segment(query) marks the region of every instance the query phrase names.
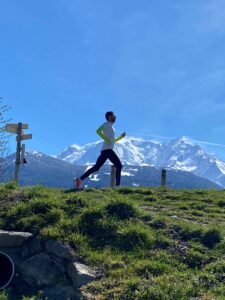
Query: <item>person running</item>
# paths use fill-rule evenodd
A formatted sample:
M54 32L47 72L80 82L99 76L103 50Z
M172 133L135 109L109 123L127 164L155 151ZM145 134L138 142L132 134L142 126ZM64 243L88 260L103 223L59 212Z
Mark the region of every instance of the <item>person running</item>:
M94 166L89 169L81 176L73 179L74 184L75 188L79 189L82 185L82 181L90 175L95 172L99 170L108 158L115 166L116 168L116 186L120 185L121 174L121 170L123 166L119 158L113 149L114 147L114 143L125 137L126 133L124 132L119 136L115 139L115 130L113 126L114 121L115 123L116 117L113 111L109 111L105 113L105 117L107 121L102 124L96 131L99 136L104 140L100 155L99 156Z

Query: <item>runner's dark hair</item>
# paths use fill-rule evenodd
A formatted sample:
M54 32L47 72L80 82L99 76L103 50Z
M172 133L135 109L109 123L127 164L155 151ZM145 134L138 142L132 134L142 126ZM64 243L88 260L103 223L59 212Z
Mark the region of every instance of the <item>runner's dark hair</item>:
M113 114L113 111L109 111L105 113L105 117L108 122L108 117Z

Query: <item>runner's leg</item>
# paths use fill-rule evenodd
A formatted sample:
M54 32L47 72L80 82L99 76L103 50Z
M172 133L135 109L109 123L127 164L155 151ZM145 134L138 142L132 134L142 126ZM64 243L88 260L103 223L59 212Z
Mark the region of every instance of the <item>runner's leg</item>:
M121 174L121 170L123 166L119 158L115 152L114 152L112 148L108 155L109 160L115 165L116 169L116 185L120 185Z
M83 175L79 177L82 181L83 180L88 177L88 176L94 172L98 171L105 162L107 160L108 156L105 154L108 154L104 151L101 151L101 153L97 159L97 160L94 166L87 170Z

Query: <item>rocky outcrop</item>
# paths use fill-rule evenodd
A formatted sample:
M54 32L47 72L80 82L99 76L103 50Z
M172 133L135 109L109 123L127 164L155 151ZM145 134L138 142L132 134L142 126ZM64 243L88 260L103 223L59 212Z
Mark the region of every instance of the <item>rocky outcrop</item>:
M74 250L67 244L51 239L43 239L34 236L30 233L24 232L12 232L0 230L0 250L10 256L15 266L15 274L7 289L10 295L15 299L21 299L21 295L34 295L40 290L44 291L44 296L48 296L48 300L64 300L85 299L79 291L80 287L97 278L99 275L96 270L91 269L82 262ZM0 273L2 271L0 265Z

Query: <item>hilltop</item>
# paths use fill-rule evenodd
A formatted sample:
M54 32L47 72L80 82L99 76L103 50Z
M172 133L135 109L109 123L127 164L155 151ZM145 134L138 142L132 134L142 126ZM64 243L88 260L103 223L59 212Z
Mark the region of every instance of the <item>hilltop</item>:
M91 188L81 191L47 188L40 186L29 186L21 188L14 184L10 183L0 185L0 229L6 230L27 231L44 238L51 238L68 242L82 259L90 265L97 267L103 273L102 277L82 287L83 294L89 299L130 299L172 300L191 299L223 300L225 293L225 192L220 190L163 190L159 188L135 187L122 187L114 189L109 188L95 189Z

